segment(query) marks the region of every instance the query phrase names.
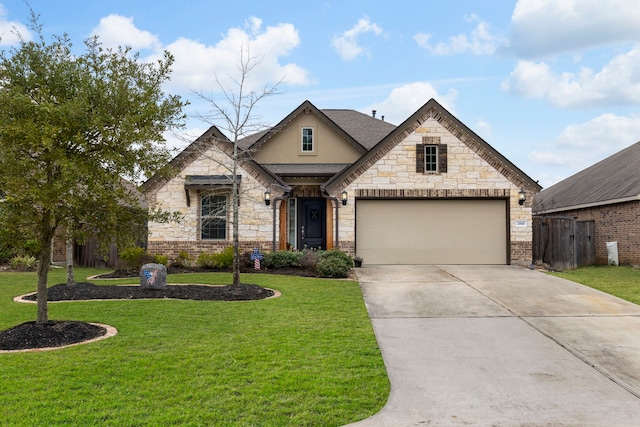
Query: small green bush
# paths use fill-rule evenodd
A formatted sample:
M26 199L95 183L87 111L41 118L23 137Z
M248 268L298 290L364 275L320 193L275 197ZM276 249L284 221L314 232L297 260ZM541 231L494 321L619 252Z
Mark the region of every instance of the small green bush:
M215 267L221 269L230 269L233 264L233 250L234 250L233 246L229 246L219 253L215 254Z
M198 255L198 256L196 260L196 265L201 268L206 268L210 269L215 268L215 258L216 254L214 253L203 252Z
M262 263L266 268L274 269L285 268L297 268L301 266L301 261L303 256L303 252L286 251L281 251L270 252L264 255Z
M153 256L153 262L157 264L161 264L165 266L166 268L168 265L168 256L166 255L157 254Z
M328 250L320 253L318 262L316 266L316 270L321 277L336 278L342 278L347 277L349 271L353 266L353 260L344 252L337 250Z
M31 255L24 255L22 256L16 256L10 259L10 264L11 268L18 271L33 271L37 268L38 264L37 258Z
M130 270L138 270L145 264L153 261L154 259L144 248L140 247L130 247L120 252L119 257L125 264L125 269Z
M192 266L193 259L189 254L188 252L183 250L179 252L177 257L172 262L172 266L180 268L188 268Z

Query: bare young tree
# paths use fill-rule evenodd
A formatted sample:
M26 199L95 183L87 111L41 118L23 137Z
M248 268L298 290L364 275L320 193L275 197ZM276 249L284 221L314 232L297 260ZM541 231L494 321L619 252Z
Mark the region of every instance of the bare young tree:
M211 107L209 115L198 115L203 120L211 124L217 124L221 130L227 134L233 146L229 171L232 178L231 191L231 197L233 253L233 285L240 285L239 220L240 222L239 208L241 195L239 182L237 174L240 161L251 154L238 147L238 141L244 137L267 127L255 113L256 105L268 97L278 94L278 89L283 80L282 79L273 84L265 85L258 89L251 88L248 78L262 62L262 58L250 55L250 48L242 46L240 52L240 59L237 65L237 75L228 75L230 82L227 87L216 75L216 82L220 90L220 97L207 95L202 92L194 92L196 96L207 102Z

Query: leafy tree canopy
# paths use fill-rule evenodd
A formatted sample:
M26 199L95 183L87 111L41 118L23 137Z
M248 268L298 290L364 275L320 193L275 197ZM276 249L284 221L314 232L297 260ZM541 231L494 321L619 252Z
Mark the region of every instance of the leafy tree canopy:
M147 213L133 184L152 174L162 174L171 156L170 150L164 144L163 133L170 128L184 125L183 103L179 97L165 94L161 87L169 78L173 58L167 51L156 63L145 63L127 48L104 49L96 37L86 40L82 54L74 54L68 36L54 36L50 42L45 41L34 14L31 23L38 36L34 41L22 41L19 46L0 53L0 186L5 194L0 218L15 228L20 228L42 243L41 264L48 263L50 243L58 225L82 224L86 228L115 239L132 237L122 229L131 222L144 220Z

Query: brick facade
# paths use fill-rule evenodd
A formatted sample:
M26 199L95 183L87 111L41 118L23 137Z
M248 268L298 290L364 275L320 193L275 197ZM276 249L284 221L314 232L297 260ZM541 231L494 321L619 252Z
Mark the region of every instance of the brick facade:
M573 217L580 221L594 220L595 228L595 240L596 264L606 265L608 261L606 242L618 242L618 248L619 264L624 265L640 265L640 201L629 201L631 202L620 203L554 213L553 215L559 215Z

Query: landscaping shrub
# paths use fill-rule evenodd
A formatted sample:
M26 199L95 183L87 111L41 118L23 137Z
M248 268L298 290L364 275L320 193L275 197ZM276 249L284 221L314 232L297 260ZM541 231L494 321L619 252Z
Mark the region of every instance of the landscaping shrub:
M157 254L153 256L153 262L157 264L161 264L165 266L166 268L168 265L168 256L166 255Z
M216 255L216 267L222 269L228 269L232 268L233 262L233 250L234 250L233 246L228 246L222 251Z
M321 277L334 278L342 278L347 277L349 271L353 266L353 260L344 252L337 250L328 250L320 253L318 262L316 266L317 271Z
M203 252L198 255L198 256L196 260L196 265L201 268L213 269L215 266L215 253Z
M119 257L125 264L125 270L139 270L144 264L149 263L154 261L154 257L148 254L145 248L139 247L130 247L120 252Z
M10 259L10 264L11 268L18 271L34 271L38 265L38 261L36 257L31 255L24 255L22 256L16 256Z
M281 251L270 252L266 254L265 253L262 263L266 268L274 269L285 268L297 268L301 266L301 261L303 256L302 252L287 251L283 250Z
M312 271L316 271L316 267L320 258L320 252L306 249L302 251L302 257L300 261L301 267L308 270Z
M193 259L188 253L188 252L183 250L179 252L177 258L172 261L172 265L173 267L182 268L188 268L192 266Z

